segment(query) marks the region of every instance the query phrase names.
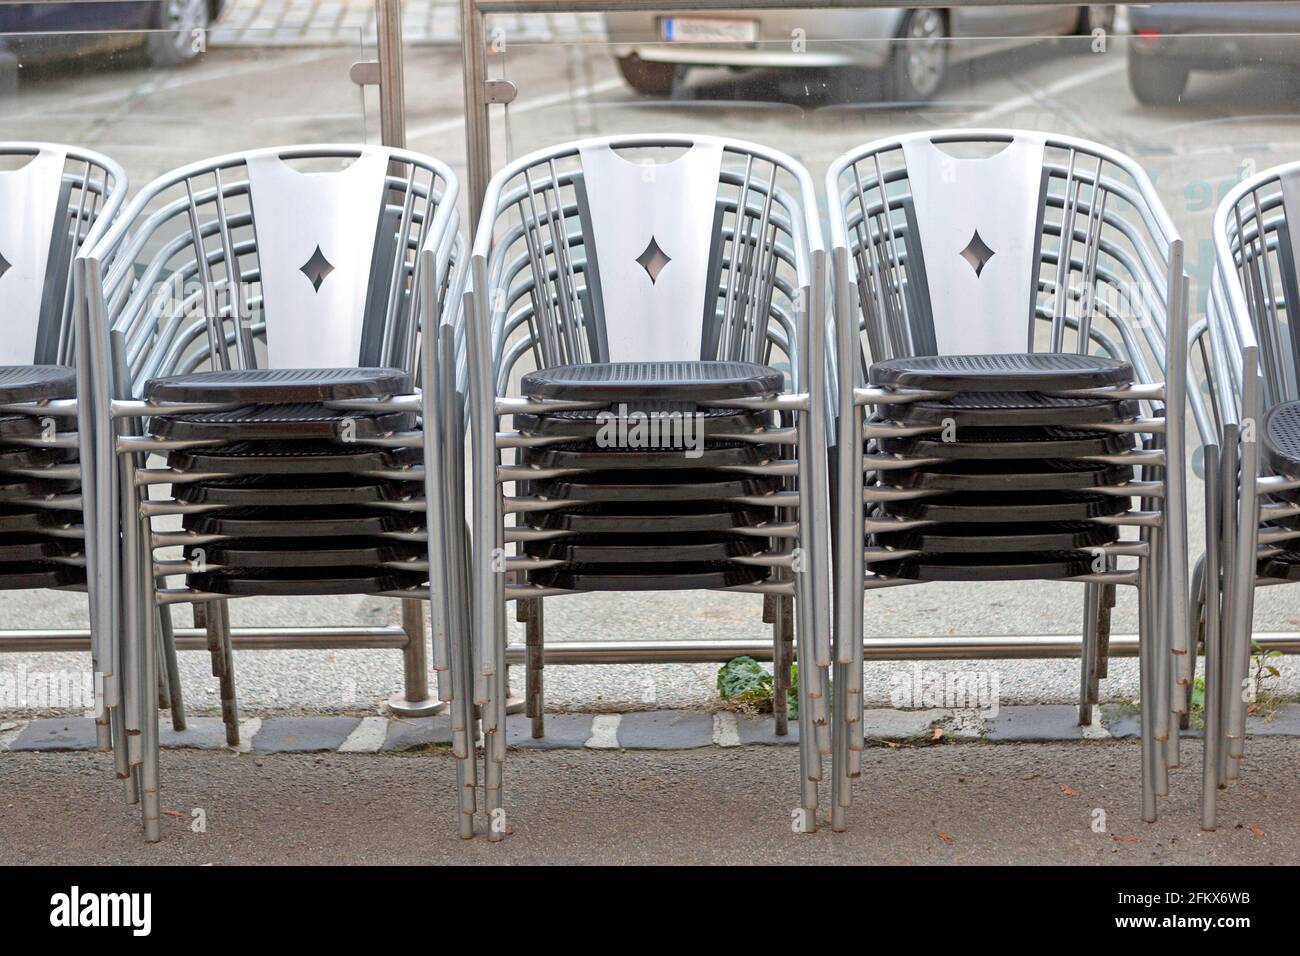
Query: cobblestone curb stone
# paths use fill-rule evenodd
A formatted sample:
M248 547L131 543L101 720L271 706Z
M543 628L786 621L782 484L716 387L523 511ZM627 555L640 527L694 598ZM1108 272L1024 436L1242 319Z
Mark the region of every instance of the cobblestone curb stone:
M776 737L771 719L689 710L662 710L615 715L551 714L546 717L547 736L534 740L527 717L510 717L507 739L511 748L559 750L596 749L645 749L670 750L761 745L793 746L798 743L797 723L791 721L789 735ZM934 727L944 728L944 740L980 739L993 743L1132 739L1138 732L1138 720L1128 709L1103 706L1086 732L1076 726L1077 709L1067 704L1001 707L996 715L985 716L939 710L914 711L867 709L863 734L871 743L931 741ZM243 724L242 752L271 753L302 752L400 752L448 745L451 741L446 717L403 719L384 717L297 716L252 718ZM0 720L0 751L61 752L94 750L96 742L93 720L87 717L62 717L27 720ZM165 749L225 749L223 727L215 717L190 717L190 729L178 735L170 730L165 717L160 741ZM1251 720L1249 733L1270 736L1300 736L1300 704L1285 704L1268 721Z

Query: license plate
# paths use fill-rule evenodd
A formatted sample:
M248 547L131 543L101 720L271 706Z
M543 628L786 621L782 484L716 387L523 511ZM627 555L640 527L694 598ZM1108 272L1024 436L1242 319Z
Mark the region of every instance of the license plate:
M758 21L752 20L695 18L691 17L668 17L661 20L661 37L664 41L688 43L756 43L759 37Z

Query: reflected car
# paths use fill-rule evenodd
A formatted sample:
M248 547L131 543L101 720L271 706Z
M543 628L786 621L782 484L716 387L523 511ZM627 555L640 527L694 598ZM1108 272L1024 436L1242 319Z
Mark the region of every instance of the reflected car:
M666 96L691 67L772 68L856 67L884 71L889 94L895 99L917 101L929 99L941 88L948 68L954 63L1021 45L1030 37L1059 36L1113 28L1114 5L1030 5L960 6L947 9L799 9L727 10L667 15L637 11L605 13L606 32L625 81L640 93Z
M165 67L178 66L196 58L203 47L195 42L195 31L206 30L220 14L225 0L151 0L147 2L132 0L110 0L106 2L44 2L0 4L0 48L8 49L26 63L58 61L97 52L140 46L150 63Z
M1181 101L1193 70L1229 70L1247 66L1300 66L1300 41L1293 34L1300 34L1300 3L1190 3L1128 8L1133 39L1129 43L1127 64L1130 89L1139 102L1149 105L1167 105Z

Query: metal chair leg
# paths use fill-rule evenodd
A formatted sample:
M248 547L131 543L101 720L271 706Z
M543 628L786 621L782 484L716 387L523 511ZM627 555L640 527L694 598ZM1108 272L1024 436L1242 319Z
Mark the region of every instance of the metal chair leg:
M1117 594L1116 585L1108 584L1103 586L1101 598L1097 649L1098 663L1096 670L1096 678L1103 679L1108 678L1108 666L1110 657L1109 648L1113 610L1116 606ZM1108 570L1113 570L1116 563L1113 559L1108 562Z
M1081 647L1078 722L1079 726L1089 726L1092 721L1092 706L1091 693L1096 661L1096 647L1099 636L1100 608L1100 585L1088 584L1085 588L1084 615L1084 624Z
M1099 684L1107 676L1112 618L1112 611L1115 605L1116 595L1116 586L1108 584L1102 586L1099 595L1099 602L1097 622L1097 633L1091 677L1088 693L1090 705L1097 706L1100 702ZM1108 572L1116 570L1117 560L1113 557L1107 559L1106 566Z
M788 706L791 672L791 663L788 644L788 618L793 615L787 608L788 599L781 597L774 597L772 601L773 610L771 623L773 636L773 707L774 733L778 736L787 736L789 731L789 710ZM768 603L765 596L765 608Z
M1152 622L1154 597L1150 555L1140 559L1141 565L1138 576L1139 624L1139 639L1141 770L1141 817L1146 822L1154 822L1156 818L1156 765L1158 761L1158 752L1153 711L1163 705L1163 700L1157 698L1154 661L1155 651ZM1151 536L1144 531L1143 538L1150 542Z
M1240 456L1240 489L1235 534L1232 612L1228 691L1230 704L1228 733L1229 759L1227 776L1230 781L1240 775L1240 761L1244 748L1249 691L1249 673L1259 517L1258 502L1258 442L1247 442L1243 439L1238 445Z
M1205 655L1201 821L1202 830L1215 830L1216 823L1222 724L1222 698L1218 691L1222 675L1222 651L1220 609L1220 546L1221 538L1219 449L1211 444L1205 446L1205 516L1206 552L1198 568L1199 589L1197 593L1200 612L1199 618Z
M166 679L165 684L169 690L169 702L172 727L177 732L183 732L187 727L182 687L179 671L173 623L169 605L162 605L158 607L159 625Z
M534 739L544 738L545 728L544 705L544 632L543 599L534 599L523 603L528 605L525 624L526 634L526 690L527 712L531 720L531 734Z
M238 748L240 741L237 702L235 690L233 653L230 640L227 601L212 601L208 605L205 615L208 647L212 658L212 673L219 681L222 719L225 727L227 745Z

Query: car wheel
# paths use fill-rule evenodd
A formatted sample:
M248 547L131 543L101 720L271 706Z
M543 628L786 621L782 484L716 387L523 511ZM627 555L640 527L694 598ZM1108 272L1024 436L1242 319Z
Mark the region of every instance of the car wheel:
M1189 81L1189 68L1173 60L1149 54L1134 54L1130 52L1127 59L1128 79L1131 91L1140 103L1155 106L1176 104L1181 100Z
M941 10L926 8L908 11L899 33L900 42L894 44L888 74L889 93L893 99L905 101L924 101L930 99L941 87L945 77L947 62L947 23Z
M1094 30L1101 29L1108 35L1113 32L1116 13L1115 5L1095 4L1083 6L1080 12L1077 32L1082 35L1091 35Z
M678 68L675 64L645 61L634 53L617 60L620 71L625 81L636 91L644 95L663 96L671 94L678 75Z
M150 63L162 67L179 66L194 59L199 55L194 43L196 31L207 30L211 21L209 0L163 0L157 4L159 8L155 24L157 31L148 35L145 44L145 53Z

